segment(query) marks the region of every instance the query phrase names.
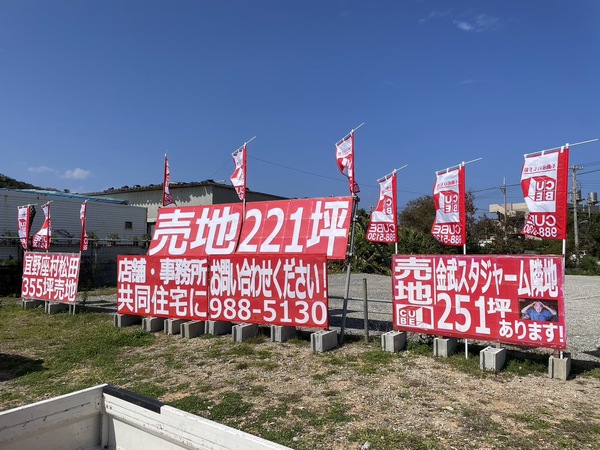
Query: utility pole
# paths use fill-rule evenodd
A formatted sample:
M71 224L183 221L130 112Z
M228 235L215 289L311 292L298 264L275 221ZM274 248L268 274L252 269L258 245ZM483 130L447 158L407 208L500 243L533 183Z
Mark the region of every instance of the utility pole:
M506 238L507 218L507 191L505 178L503 178L503 185L501 189L503 193L504 199L504 228L505 236Z
M577 202L578 204L577 187L576 172L584 167L575 166L571 166L572 172L572 188L573 208L574 232L574 244L575 260L576 266L579 266L579 242L578 229L578 225Z

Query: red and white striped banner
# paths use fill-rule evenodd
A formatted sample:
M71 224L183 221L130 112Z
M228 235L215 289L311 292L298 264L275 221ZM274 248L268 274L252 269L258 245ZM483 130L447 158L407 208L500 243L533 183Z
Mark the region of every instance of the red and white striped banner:
M41 229L34 236L32 240L32 248L36 249L48 250L50 246L51 234L50 204L51 203L47 203L42 206L45 218Z
M397 206L396 171L379 181L379 199L375 210L371 213L369 225L366 235L366 239L371 242L388 243L398 243L397 222Z
M359 186L355 180L354 147L354 132L352 132L346 137L337 143L336 144L336 159L339 170L349 179L349 189L351 194L354 195L360 192Z
M247 168L246 159L246 145L232 153L232 155L235 165L235 169L233 173L230 178L232 184L235 188L240 200L245 201L246 197L246 172Z
M87 201L81 205L80 210L81 229L80 248L80 252L86 251L88 248L88 236L86 230L86 223L87 205Z
M432 236L440 242L446 245L457 246L463 246L466 242L466 211L465 188L465 169L463 164L457 168L437 173L433 193L436 215L434 223L431 230Z
M522 233L526 235L538 237L544 239L566 239L567 233L567 214L568 180L569 148L562 149L531 156L526 155L522 170L521 183L523 193L529 212L525 226Z
M22 246L25 251L29 250L29 238L31 223L33 219L32 217L32 205L27 205L18 207L18 232L20 240Z
M170 191L170 170L167 156L165 153L164 165L164 169L163 192L163 199L162 203L163 207L165 206L176 205L176 204Z

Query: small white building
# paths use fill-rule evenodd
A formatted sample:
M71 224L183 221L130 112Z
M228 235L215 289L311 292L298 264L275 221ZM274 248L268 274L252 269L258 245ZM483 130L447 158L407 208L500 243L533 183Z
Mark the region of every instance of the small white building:
M202 182L176 183L170 183L170 192L177 206L199 206L230 203L239 203L240 200L234 188L228 184L207 180ZM148 234L152 234L158 216L158 212L162 205L162 185L156 185L142 186L136 185L132 187L127 186L117 189L112 188L103 192L86 194L98 198L117 199L126 201L130 205L147 208ZM288 198L275 195L257 192L247 189L246 194L246 201L251 202L281 200Z
M36 213L30 231L30 237L40 230L44 221L43 204L50 202L51 230L51 251L59 251L62 246L66 249L72 247L78 250L81 234L80 208L83 202L87 201L86 227L87 233L99 245L133 245L147 238L147 209L142 207L127 205L125 201L45 190L0 188L0 260L11 259L18 259L20 248L18 237L18 206L35 205Z

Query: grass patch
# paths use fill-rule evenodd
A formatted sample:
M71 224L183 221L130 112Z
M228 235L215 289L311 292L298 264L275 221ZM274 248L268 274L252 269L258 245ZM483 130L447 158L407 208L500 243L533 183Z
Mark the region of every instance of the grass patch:
M213 401L205 397L201 397L196 395L191 395L177 400L170 403L170 406L174 407L193 414L205 417L208 415L209 408L210 408L214 405Z
M376 428L374 429L367 429L355 431L350 435L349 440L357 444L356 449L368 441L370 445L370 450L393 450L402 449L425 450L440 450L446 447L441 446L432 438L420 436L409 432L396 432L387 428Z
M543 431L550 430L552 426L549 422L531 413L520 413L512 416L515 421L524 425L526 429L530 430L539 431Z
M276 362L268 360L260 360L255 362L255 366L258 368L268 372L274 371L278 369L280 365Z
M232 419L247 415L252 408L252 404L243 400L243 399L240 393L231 391L233 392L227 392L223 394L219 402L215 403L210 410L210 417L211 419L221 423L231 423Z
M432 346L426 343L415 341L409 340L406 345L406 349L409 355L432 356L433 352Z
M128 389L140 395L145 396L151 398L157 399L165 395L168 390L164 387L153 383L147 382L143 382L141 383L134 384L128 388Z

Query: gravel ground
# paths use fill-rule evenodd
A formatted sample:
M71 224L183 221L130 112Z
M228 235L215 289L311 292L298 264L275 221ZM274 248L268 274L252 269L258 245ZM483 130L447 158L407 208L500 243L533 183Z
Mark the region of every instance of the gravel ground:
M567 345L573 359L600 362L600 327L598 323L600 319L600 277L567 275L565 281L565 294L567 333ZM364 326L363 315L364 279L367 283L367 296L369 303L369 320L374 322L370 325L370 330L379 331L387 331L391 329L392 313L391 305L392 291L392 284L391 277L371 274L351 274L350 297L357 300L349 300L348 304L347 327L349 333L358 331L362 333ZM329 288L331 319L332 327L340 328L342 301L344 296L346 283L346 274L329 274Z
M567 275L565 282L565 293L567 332L567 345L573 359L600 362L600 328L598 324L600 317L600 277ZM387 276L360 273L351 275L350 292L346 325L346 332L350 334L364 334L364 281L366 278L367 288L369 327L370 336L376 336L392 329L392 310L391 306L392 290L391 277ZM343 300L346 283L346 273L329 274L330 320L330 328L339 330L341 326ZM99 307L110 312L116 312L116 294L106 296L90 296L86 302L89 307Z

